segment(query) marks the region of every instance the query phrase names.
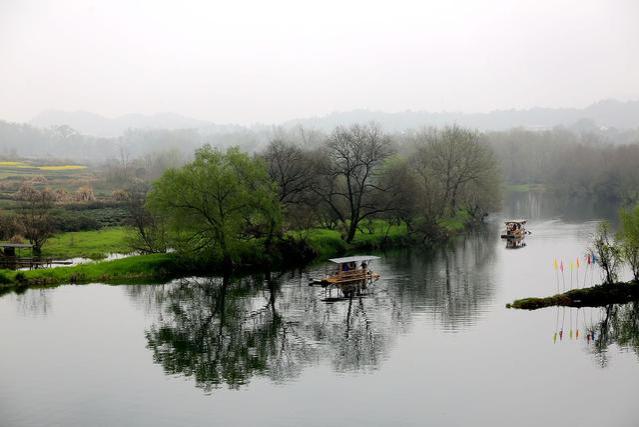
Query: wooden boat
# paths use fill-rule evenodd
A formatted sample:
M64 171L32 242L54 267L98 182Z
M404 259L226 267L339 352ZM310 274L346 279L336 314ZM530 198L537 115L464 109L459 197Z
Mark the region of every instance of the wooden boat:
M362 292L367 286L380 278L380 275L370 269L370 262L380 258L376 256L364 255L330 259L329 260L337 265L337 271L319 281L322 286L339 288L342 293L346 298Z
M527 223L527 219L515 219L511 220L505 221L505 231L501 233L501 238L512 239L524 239L525 235L530 234L525 228L525 224Z

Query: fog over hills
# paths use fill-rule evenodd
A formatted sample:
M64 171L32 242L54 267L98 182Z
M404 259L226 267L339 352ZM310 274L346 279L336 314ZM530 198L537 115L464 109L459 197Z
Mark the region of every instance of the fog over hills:
M410 111L391 113L363 109L343 112L335 112L324 116L293 119L277 125L287 128L302 126L306 128L328 131L339 125L350 125L356 123L377 122L387 131L394 132L430 126L438 127L455 123L463 126L485 131L494 130L503 130L515 127L523 127L533 129L547 129L557 126L572 126L576 123L585 120L599 127L612 127L620 129L630 129L639 127L639 101L629 101L605 100L593 104L585 108L537 108L518 110L498 110L486 113L474 113ZM165 129L169 130L182 129L197 129L205 133L223 133L242 130L247 128L237 125L221 125L214 122L190 118L174 113L162 113L150 115L136 114L129 114L113 118L109 118L93 113L81 111L71 112L51 110L40 113L29 122L35 126L45 128L62 125L68 125L82 134L103 137L114 137L122 135L127 129ZM252 128L267 128L271 126L256 125Z
M506 130L511 128L520 127L535 129L548 129L557 126L563 126L572 127L576 122L591 121L599 127L612 127L620 129L631 129L639 126L639 101L632 101L624 102L613 100L605 100L593 104L583 109L573 108L535 108L523 110L498 110L487 113L477 113L473 114L449 112L434 113L409 111L397 113L374 112L363 110L335 113L322 117L293 120L286 123L287 127L294 124L326 130L340 125L372 121L376 122L389 131L402 131L427 126L439 127L455 123L459 125L484 131L496 130Z
M237 130L238 126L219 126L206 121L191 118L169 112L150 115L138 114L128 114L112 118L108 118L95 113L83 111L77 111L45 110L29 121L31 125L43 128L64 125L69 126L82 134L103 137L115 137L120 136L129 129L157 130L162 129L170 130L183 129L207 129L211 132Z

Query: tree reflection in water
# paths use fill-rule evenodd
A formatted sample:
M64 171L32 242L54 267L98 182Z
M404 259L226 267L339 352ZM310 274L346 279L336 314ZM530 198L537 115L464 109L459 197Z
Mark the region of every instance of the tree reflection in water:
M594 331L594 340L592 340L590 348L600 366L605 367L608 365L609 361L607 349L614 344L623 349L632 350L639 356L639 303L636 302L623 305L610 305L601 309L601 313L600 320L590 326L589 331Z
M393 277L393 288L397 301L402 305L404 310L429 312L444 330L453 332L473 325L493 298L495 289L494 266L497 246L493 240L486 237L497 233L496 228L488 228L447 246L431 250L403 250L395 256L385 258L391 265L393 271L403 273Z
M138 287L129 291L137 304L142 304L158 318L146 332L148 346L152 351L155 362L162 365L167 374L192 376L198 386L208 391L225 385L232 388L239 388L256 375L283 382L299 375L306 366L328 363L338 372L359 372L377 369L388 354L397 335L407 330L415 312L431 313L444 330L453 331L474 324L485 305L491 301L494 292L492 260L495 256L495 244L478 234L441 250L428 252L402 251L386 254L376 267L384 278L374 285L366 296L330 303L323 301L324 289L309 286L309 273L288 272L272 277L190 279L159 286ZM310 275L322 274L317 270Z
M158 319L146 332L148 347L152 350L155 363L161 364L167 374L193 376L197 386L209 391L224 385L234 389L247 384L252 376L264 376L276 381L282 381L299 375L305 366L318 364L322 360L329 359L337 370L345 371L374 369L390 346L390 341L394 334L393 323L402 320L402 313L388 301L388 293L384 292L327 305L317 297L318 289L309 287L304 276L288 272L287 285L283 291L280 285L282 278L265 279L259 276L232 280L219 278L185 280L155 288L146 287L156 295L145 299L158 305ZM297 280L297 285L291 286L291 280ZM383 306L391 309L378 310Z

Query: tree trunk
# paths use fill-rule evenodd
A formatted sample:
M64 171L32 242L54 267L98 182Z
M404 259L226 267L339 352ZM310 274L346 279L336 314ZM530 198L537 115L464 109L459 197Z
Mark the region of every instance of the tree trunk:
M357 228L358 222L354 221L351 221L348 231L347 237L346 240L347 243L351 243L353 240L355 236Z

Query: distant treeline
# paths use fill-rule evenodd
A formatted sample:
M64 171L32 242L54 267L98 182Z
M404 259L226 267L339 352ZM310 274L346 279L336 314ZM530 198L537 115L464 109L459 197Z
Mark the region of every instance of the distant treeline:
M565 196L594 196L603 200L627 204L639 201L639 179L633 166L639 161L639 129L629 130L603 129L588 120L583 120L568 128L559 127L543 131L519 129L506 131L477 133L481 142L493 149L505 182L509 184L540 184ZM257 130L232 130L222 133L203 133L197 130L128 130L123 136L115 138L99 138L80 134L68 126L61 126L44 129L27 125L0 121L0 157L9 160L21 158L49 158L70 159L106 166L106 172L116 184L124 176L133 175L146 180L156 179L167 168L181 165L191 160L195 150L207 144L222 149L235 146L248 153L260 153L267 149L271 141L278 140L309 149L317 149L331 134L298 127L286 128L261 128ZM430 130L416 130L399 133L386 134L385 139L400 153L409 152L412 141Z
M609 130L607 134L591 132L575 133L560 128L548 131L536 132L515 129L508 132L497 132L482 134L482 140L492 147L499 161L505 182L509 184L539 184L563 197L595 197L602 201L629 205L639 202L639 172L636 166L639 162L639 131L615 132Z
M25 124L7 122L0 120L0 157L7 159L30 158L41 159L46 158L65 159L96 164L109 159L119 159L124 151L129 158L141 158L147 155L161 151L179 150L183 155L191 155L198 148L206 144L223 147L239 146L248 151L254 151L265 144L268 139L267 135L262 135L248 131L234 131L212 134L204 134L192 129L160 130L129 129L121 137L98 137L81 134L74 129L66 125L41 128Z

